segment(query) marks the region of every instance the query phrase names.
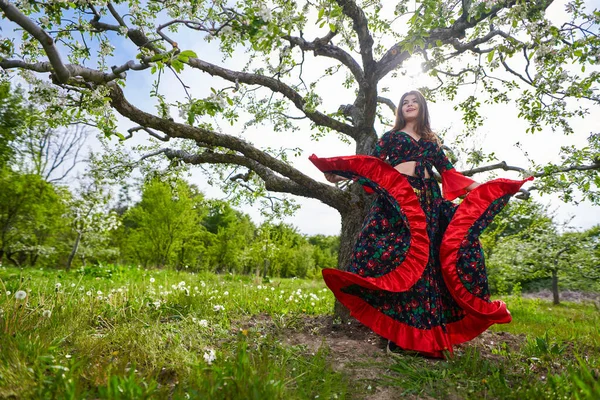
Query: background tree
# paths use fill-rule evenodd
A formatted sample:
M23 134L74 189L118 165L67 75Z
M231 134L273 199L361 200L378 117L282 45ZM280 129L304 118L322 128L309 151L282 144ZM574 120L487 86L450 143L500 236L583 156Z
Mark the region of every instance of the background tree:
M467 137L483 123L479 110L483 103L514 103L532 133L546 126L571 134L570 118L586 116L588 105L598 106L599 15L579 0L565 2L568 22L556 25L545 15L553 0L525 1L516 0L482 1L401 0L391 4L345 0L312 2L266 1L239 1L232 3L217 0L186 3L171 1L89 3L53 1L42 3L0 0L2 14L23 32L17 49L12 39L4 37L0 65L5 71L18 70L30 83L36 83L61 114L79 118L84 110L106 134L128 138L145 131L157 146L147 154L159 155L191 165L203 165L213 181L238 200L254 201L268 195L276 209L285 213L293 204L279 193L315 198L340 211L342 226L338 265L345 268L369 202L357 186L344 190L316 181L292 166L291 157L302 152L296 149L255 146L239 137L240 129L221 130L219 122L253 124L268 123L278 132L298 132L302 118L310 122L313 138L332 133L355 144L356 154L370 154L377 140L376 124L384 112L377 107L394 108L394 102L382 96L409 58L418 58L439 84L421 88L427 97L451 100L462 113ZM579 190L584 198L598 203L600 137L592 132L585 147L566 146L561 151L562 163L515 167L502 162L465 171L469 175L498 168L529 173L540 178L532 188L545 192L559 191L567 201ZM148 93L157 108L156 114L130 100L133 94L122 87L139 74L147 78L152 74L155 81ZM202 74L217 76L210 95L197 97L188 90L191 80ZM171 73L182 83L180 97L170 100L160 82ZM218 43L220 52L213 61L201 48L189 49L201 40ZM125 136L117 132L114 111L135 124ZM479 96L459 95L458 88L475 83ZM326 80L338 85L335 93L317 92ZM30 73L51 73L52 88ZM235 71L225 63L234 57L241 67ZM480 163L491 158L475 153L470 159ZM308 75L310 62L324 75ZM179 46L186 42L186 33L194 36L187 49ZM344 103L332 108L325 105L344 98ZM172 108L179 110L180 120L170 116ZM568 104L568 98L581 99L580 103ZM89 66L92 58L98 67Z
M68 212L71 227L75 237L66 262L66 271L70 270L75 257L78 253L85 266L87 260L97 260L116 259L115 254L117 250L109 245L111 231L117 229L121 221L118 214L110 208L113 195L110 186L105 183L103 179L93 167L93 162L89 164L90 168L84 176L80 177L78 187L74 188L74 193L67 202Z
M208 203L208 212L202 223L208 232L207 257L212 271L220 273L227 272L250 272L251 266L245 267L245 259L244 255L254 238L255 227L248 215L246 215L232 208L228 202L219 200L213 200Z
M63 200L67 194L55 188L36 174L23 174L13 171L9 167L0 168L0 235L0 264L6 259L16 265L21 266L25 265L34 266L41 260L45 266L57 263L62 252L62 235L66 234L64 228L69 222L64 216L66 211Z
M203 199L201 194L193 190L188 183L182 180L178 180L171 183L156 178L148 180L143 186L140 201L128 210L123 217L123 225L124 235L119 235L125 239L121 244L121 254L126 262L160 267L176 264L181 268L185 262L193 261L190 249L201 245L203 232L201 222L202 212L200 210Z
M0 83L0 168L5 166L14 154L14 148L12 145L15 139L20 135L22 127L25 112L23 108L24 96L20 89L11 88L10 82L4 81Z

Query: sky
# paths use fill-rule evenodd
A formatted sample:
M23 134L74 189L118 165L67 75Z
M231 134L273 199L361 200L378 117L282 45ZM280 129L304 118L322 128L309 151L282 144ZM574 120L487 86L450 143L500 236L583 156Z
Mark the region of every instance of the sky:
M478 129L473 145L481 147L484 151L495 152L499 160L518 166L527 166L526 159L522 152L513 145L519 140L532 159L539 163L553 161L558 162L557 155L561 145L583 143L591 132L600 132L600 118L589 118L571 121L575 131L574 135L566 137L547 128L535 135L525 134L526 124L517 118L515 105L495 105L491 107L484 106L481 111L485 117L484 125ZM276 133L268 126L253 127L245 129L239 124L232 126L221 124L224 133L239 135L242 131L244 139L260 147L298 147L304 150L302 156L293 160L293 164L302 172L325 183L323 176L308 160L308 156L314 153L321 157L354 154L354 144L343 144L333 133L315 142L310 139L310 127L306 122L300 131L289 133ZM317 234L338 235L340 230L340 217L337 211L313 199L296 198L301 207L293 217L288 217L283 220L297 227L300 232L311 235ZM541 197L534 192L532 196L556 213L557 220L562 221L572 217L571 225L582 230L600 223L600 207L583 202L578 205L561 203L555 195ZM224 60L215 42L209 43L198 39L198 34L189 30L182 29L175 37L181 49L193 49L202 59L233 69L240 69L244 62L244 52L237 52L235 58ZM451 147L453 139L462 131L461 114L453 109L454 103L440 101L429 104L433 130L446 131L445 143ZM126 97L140 108L150 112L155 112L154 104L148 95L154 77L147 71L129 73L125 90ZM396 102L404 92L424 85L428 78L421 73L419 62L414 62L407 64L407 75L397 78L386 78L380 87L389 86L389 92L382 94ZM338 107L354 98L353 92L342 87L339 80L335 78L318 83L318 92L324 97L320 111L335 111ZM186 68L181 78L189 87L194 98L209 97L211 87L218 88L230 86L229 82ZM161 91L169 101L184 101L184 92L178 80L170 74L165 74L161 84ZM321 57L316 58L307 52L303 78L308 82L320 75L325 68L334 64ZM208 198L223 198L224 194L217 188L209 186L199 169L195 169L189 180L200 188ZM133 44L119 39L115 43L117 47L113 63L118 64L133 58L136 50ZM550 18L558 23L564 18L564 1L556 1L549 10ZM304 33L307 39L322 36L326 31L308 27ZM119 128L123 134L135 124L119 116ZM262 220L257 208L241 207L258 223ZM460 95L477 94L478 86L468 86ZM144 135L139 135L125 144L129 146L144 142ZM590 8L599 8L600 0L586 2ZM377 129L379 136L389 128L378 124ZM497 176L516 178L515 174L501 172ZM6 20L2 20L2 32L6 35ZM94 150L99 146L93 140L88 144ZM177 110L173 109L172 116L178 121ZM299 111L292 108L291 115L300 115ZM479 180L485 180L486 176L475 176ZM460 170L464 165L459 163L456 167Z

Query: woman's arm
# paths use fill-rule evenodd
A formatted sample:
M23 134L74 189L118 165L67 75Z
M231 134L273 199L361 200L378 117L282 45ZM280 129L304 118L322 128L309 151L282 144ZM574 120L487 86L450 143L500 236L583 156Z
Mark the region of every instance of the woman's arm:
M333 183L337 183L348 179L332 173L324 173L325 177L329 182Z

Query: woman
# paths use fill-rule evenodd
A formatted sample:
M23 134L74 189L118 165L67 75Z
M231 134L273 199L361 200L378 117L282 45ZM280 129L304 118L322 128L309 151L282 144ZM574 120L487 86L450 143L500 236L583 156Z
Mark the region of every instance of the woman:
M352 315L375 332L389 340L388 350L399 348L417 351L426 356L440 358L452 353L452 346L472 339L495 323L507 323L512 320L504 302L490 300L483 254L477 237L525 181L497 179L481 185L457 172L442 150L438 138L431 130L426 100L418 91L411 91L403 95L399 104L395 126L379 140L373 156L352 156L321 159L313 155L310 160L333 182L348 178L357 180L368 191L375 191L378 195L375 199L359 234L348 271L328 269L323 271L324 280L341 303L348 307ZM434 166L442 176L442 193L433 174ZM458 206L450 201L467 193L465 200Z

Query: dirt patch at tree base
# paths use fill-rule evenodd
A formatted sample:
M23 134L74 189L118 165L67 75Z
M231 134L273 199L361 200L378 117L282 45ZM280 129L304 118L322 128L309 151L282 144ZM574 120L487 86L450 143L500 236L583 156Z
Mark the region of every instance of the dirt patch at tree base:
M385 375L393 375L389 367L395 363L395 358L386 353L387 340L376 334L353 318L347 323L336 322L332 316L308 316L304 315L275 318L266 315L254 316L243 324L245 329L268 331L276 335L282 343L291 346L302 346L308 355L313 355L320 351L325 351L334 370L344 373L356 386L360 397L350 396L354 398L363 398L371 400L388 400L398 398L399 388L385 385L381 378ZM499 350L505 350L509 352L518 352L526 340L525 335L516 335L505 332L495 332L487 331L471 341L455 347L455 355L460 356L471 349L477 349L481 357L492 360L503 358ZM445 361L423 358L426 362L433 364ZM364 393L370 393L364 397Z

